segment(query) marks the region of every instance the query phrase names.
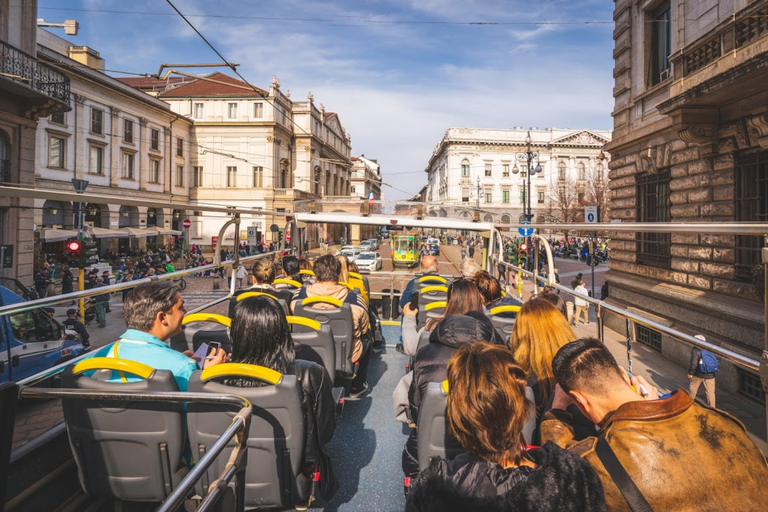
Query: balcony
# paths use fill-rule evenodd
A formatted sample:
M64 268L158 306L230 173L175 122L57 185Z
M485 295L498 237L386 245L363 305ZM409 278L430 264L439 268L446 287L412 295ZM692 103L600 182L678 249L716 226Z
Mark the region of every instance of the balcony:
M70 80L66 75L52 67L39 62L33 57L18 49L0 40L0 90L5 90L28 100L31 108L27 109L26 116L31 117L40 117L49 115L54 112L69 110Z
M316 195L297 189L289 188L277 188L273 189L274 199L285 199L289 200L300 199L313 199L317 197Z

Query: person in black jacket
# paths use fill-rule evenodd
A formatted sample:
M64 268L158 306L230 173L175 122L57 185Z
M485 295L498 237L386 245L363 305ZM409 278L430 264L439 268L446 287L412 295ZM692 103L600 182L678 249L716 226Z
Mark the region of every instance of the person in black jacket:
M448 461L438 458L412 482L406 505L406 512L535 510L540 511L602 511L606 509L601 481L593 468L584 460L550 442L540 449L524 445L522 430L528 415L534 414L534 406L525 398L526 374L516 363L510 349L481 342L463 345L455 351L448 364L447 373L449 388L446 413L449 430L467 451Z
M264 295L239 301L234 310L230 334L233 350L230 361L267 367L284 374L295 374L301 383L302 405L305 420L306 440L302 469L310 479L317 468L321 476L316 495L326 500L332 497L339 485L333 470L326 446L332 439L336 423L336 410L332 392L332 385L327 370L316 363L295 358L296 352L284 311L277 301ZM261 384L256 381L243 378L230 378L225 381L226 385L247 387Z
M689 383L689 396L695 400L699 387L703 382L705 390L708 406L712 408L716 408L715 380L716 373L705 373L699 370L699 361L701 357L701 349L693 346L691 354L688 373ZM703 335L699 334L694 337L703 341L707 341Z

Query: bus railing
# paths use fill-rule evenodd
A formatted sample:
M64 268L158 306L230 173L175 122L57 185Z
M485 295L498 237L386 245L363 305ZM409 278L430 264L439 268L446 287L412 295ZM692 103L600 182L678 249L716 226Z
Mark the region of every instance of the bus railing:
M228 443L235 438L235 447L224 470L210 487L210 491L197 508L201 512L211 510L222 496L225 488L235 478L236 511L244 511L245 470L247 463L247 434L249 430L252 411L252 404L245 398L238 395L179 392L117 392L98 390L71 389L67 388L57 389L22 387L19 393L22 398L73 398L89 400L99 400L167 402L190 402L228 405L238 407L238 411L227 428L212 445L172 492L157 509L158 512L170 512L178 509L213 462L225 449Z

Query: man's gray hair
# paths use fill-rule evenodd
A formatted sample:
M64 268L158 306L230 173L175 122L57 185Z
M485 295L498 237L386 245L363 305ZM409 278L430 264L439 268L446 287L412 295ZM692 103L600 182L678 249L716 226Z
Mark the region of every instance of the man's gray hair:
M140 285L133 289L125 298L123 310L127 328L147 332L152 329L157 313L162 312L169 313L178 300L176 296L179 288L171 281L160 281Z
M467 279L471 279L476 273L482 270L482 269L478 263L472 259L466 258L461 261L459 269L463 277Z
M426 258L422 258L421 268L422 273L436 273L438 270L439 264L436 258L432 257L431 256L431 260ZM428 263L426 266L424 263L425 259Z

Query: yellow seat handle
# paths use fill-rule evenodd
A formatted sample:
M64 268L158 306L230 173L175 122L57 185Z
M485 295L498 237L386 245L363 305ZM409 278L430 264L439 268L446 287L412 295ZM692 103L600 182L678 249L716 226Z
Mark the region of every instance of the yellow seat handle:
M520 311L521 306L513 305L504 305L498 306L493 308L489 311L492 316L503 313L512 312L516 313Z
M320 329L322 324L316 320L300 316L288 315L286 317L288 324L293 325L302 325L310 328L316 331Z
M315 274L313 270L305 269L303 269L299 271L300 276L301 275L306 275L315 276Z
M74 375L93 370L112 370L135 375L143 379L147 379L154 373L155 369L142 363L123 359L106 357L93 357L81 361L74 366L73 371Z
M351 272L350 270L349 275L351 277L356 278L362 280L363 278L361 274L355 272Z
M442 380L441 387L442 391L447 395L449 392L449 384L448 380L444 380L443 382Z
M503 290L502 289L501 294L502 297L506 297L507 295L507 293Z
M333 297L327 296L314 296L312 297L308 297L302 300L302 305L309 305L317 303L324 303L328 304L333 305L340 308L343 307L343 302L340 300Z
M186 325L193 322L208 321L218 323L227 327L231 327L231 319L228 317L222 315L210 313L193 313L195 314L186 315L182 321L182 325Z
M301 288L303 285L297 281L290 279L284 278L280 278L273 281L272 285L279 284L286 284L291 286L295 288Z
M216 378L230 376L237 376L253 378L275 385L279 384L282 378L282 374L274 370L261 366L242 363L223 363L204 369L201 373L200 379L204 382Z
M447 284L447 279L440 276L428 275L429 276L424 276L419 278L418 282L420 283L427 282L442 282L443 284Z
M423 288L419 289L420 293L439 292L443 292L447 293L449 289L445 286L439 285L435 285L433 286L427 286Z
M278 301L277 297L269 293L252 291L253 292L246 292L242 293L237 296L236 301L238 302L247 298L262 296L265 296Z
M347 282L339 281L339 284L344 286L348 288L350 291L354 291L354 287L350 284Z
M447 307L447 302L445 301L435 301L429 303L424 306L425 311L431 311L432 309L443 308Z

